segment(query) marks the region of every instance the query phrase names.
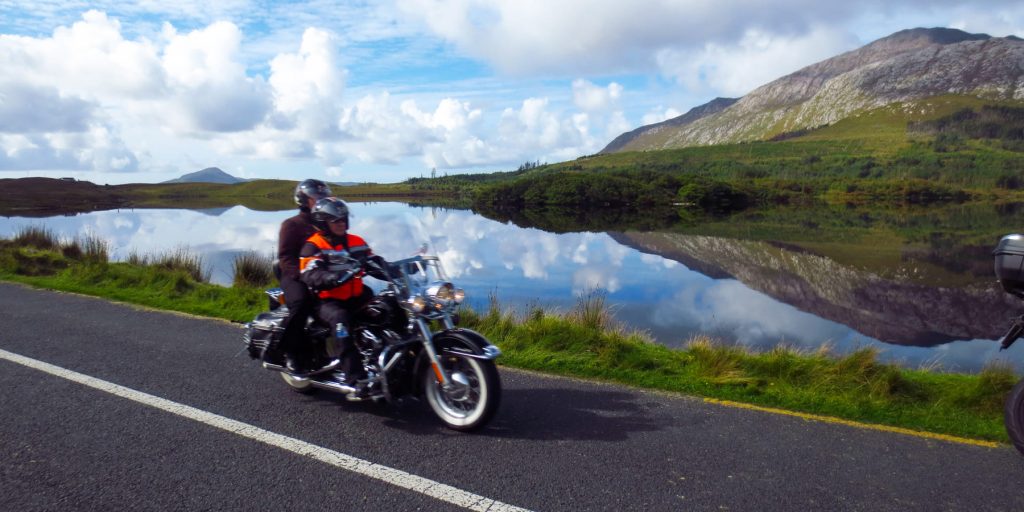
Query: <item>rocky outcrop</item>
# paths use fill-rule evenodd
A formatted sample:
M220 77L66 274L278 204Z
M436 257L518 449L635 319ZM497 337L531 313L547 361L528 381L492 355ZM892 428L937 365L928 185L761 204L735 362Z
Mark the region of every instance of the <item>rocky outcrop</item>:
M802 250L794 250L767 242L667 233L609 233L618 242L644 252L669 258L707 275L733 277L749 287L806 312L846 325L863 334L888 343L901 345L932 346L956 340L975 339L998 339L1005 331L1011 318L1021 313L1021 302L988 283L966 288L947 288L883 278L874 274L842 265L826 257Z
M700 119L720 112L737 102L739 98L717 98L709 102L694 108L680 116L657 123L643 126L632 131L623 134L617 137L602 150L601 154L617 152L625 147L632 141L643 135L654 137L663 132L669 134L673 129L688 125Z
M996 100L1024 100L1024 41L1015 37L998 38L951 29L913 29L899 32L858 49L812 65L758 88L724 109L683 124L665 126L655 131L642 127L632 132L638 134L610 151L663 149L766 139L778 134L832 124L853 114L900 102L908 102L945 94L971 95Z

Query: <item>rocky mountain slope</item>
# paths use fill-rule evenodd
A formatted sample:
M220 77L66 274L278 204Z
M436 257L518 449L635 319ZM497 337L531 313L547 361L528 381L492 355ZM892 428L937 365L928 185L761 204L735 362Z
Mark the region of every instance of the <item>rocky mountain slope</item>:
M807 67L758 88L736 101L725 104L722 97L669 121L641 127L615 139L602 152L663 149L768 139L779 134L831 124L857 113L899 102L913 101L944 94L962 94L997 100L1024 100L1024 40L1013 36L1000 38L943 28L903 30L857 49Z

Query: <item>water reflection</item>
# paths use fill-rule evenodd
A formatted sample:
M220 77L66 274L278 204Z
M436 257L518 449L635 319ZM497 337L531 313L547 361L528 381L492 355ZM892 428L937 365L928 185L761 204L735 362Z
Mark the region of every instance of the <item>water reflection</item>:
M717 250L658 251L641 244L646 240L637 234L555 233L492 220L468 211L415 207L399 203L353 203L352 232L363 236L377 253L391 260L414 254L426 241L441 258L451 277L467 290L472 305L485 308L489 294L494 293L504 305L520 309L533 304L564 309L572 307L580 295L602 288L619 319L633 327L646 330L662 343L679 346L695 333L708 333L727 341L764 349L781 342L811 351L827 341L839 353L861 346L882 347L884 357L913 367L938 364L946 369L975 371L998 354L991 337L974 335L969 332L941 333L943 343L932 348L880 342L868 321L886 310L886 304L867 311L839 294L848 292L833 283L814 283L815 295L797 287L792 295L777 291L788 283L762 271L772 265L751 266L752 251L723 263L738 242L714 238L704 244ZM239 207L206 210L118 210L38 219L0 218L0 236L10 236L21 226L42 225L67 238L86 232L110 241L113 259L122 260L132 253L153 254L185 246L203 255L214 282L229 285L234 256L252 249L269 255L275 251L279 224L294 211L262 212ZM867 275L833 262L828 276L856 291ZM797 257L802 251L789 251L768 243L761 256L799 266L808 264ZM1004 355L1023 370L1018 346ZM834 312L834 304L855 304ZM813 298L815 306L792 297ZM961 322L969 326L975 319L966 318ZM870 300L885 300L885 296L872 296Z

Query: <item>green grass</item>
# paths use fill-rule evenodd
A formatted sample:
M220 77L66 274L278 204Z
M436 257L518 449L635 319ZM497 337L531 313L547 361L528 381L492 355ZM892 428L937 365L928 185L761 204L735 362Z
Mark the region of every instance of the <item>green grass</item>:
M462 324L480 331L503 350L502 364L551 373L622 383L629 385L722 399L926 431L997 441L1007 441L1002 421L1002 401L1018 378L1007 366L990 366L977 375L953 374L905 369L878 361L876 351L866 348L839 357L825 349L806 353L781 346L760 354L733 346L720 345L705 336L692 339L684 349L672 349L654 343L644 334L596 321L594 312L608 309L592 298L584 298L574 310L562 313L534 309L522 316L502 311L495 303L482 315L467 311Z
M480 331L504 351L499 364L551 373L621 383L633 386L717 398L913 429L990 440L1007 441L1001 414L1002 400L1017 378L1007 366L990 366L977 375L951 374L905 369L878 361L876 353L868 348L844 355L832 354L826 349L808 353L781 347L762 353L717 344L704 336L693 339L681 350L653 343L644 332L631 331L615 323L602 294L582 296L576 307L564 313L531 306L522 316L502 309L495 297L486 312L462 311L462 325ZM21 242L0 239L0 279L46 288L81 293L157 308L246 322L265 307L261 288L249 286L220 287L197 280L185 267L158 265L136 255L132 263L111 263L85 257L87 251L64 253L64 242L37 232L22 232ZM176 257L155 257L154 261L168 261Z

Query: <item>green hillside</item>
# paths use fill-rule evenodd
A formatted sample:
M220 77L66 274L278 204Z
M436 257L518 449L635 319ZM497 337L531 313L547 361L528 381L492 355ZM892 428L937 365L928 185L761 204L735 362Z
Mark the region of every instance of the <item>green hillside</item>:
M467 178L449 179L450 186L474 190L476 204L496 207L551 206L643 206L670 203L733 209L746 206L824 200L835 203L927 203L1017 197L1024 181L1024 153L1019 126L1024 116L1023 103L984 101L974 97L942 96L911 103L895 103L818 129L786 134L770 141L639 152L625 152L584 157L572 161L538 167L497 182L478 184ZM955 120L972 117L974 126Z

